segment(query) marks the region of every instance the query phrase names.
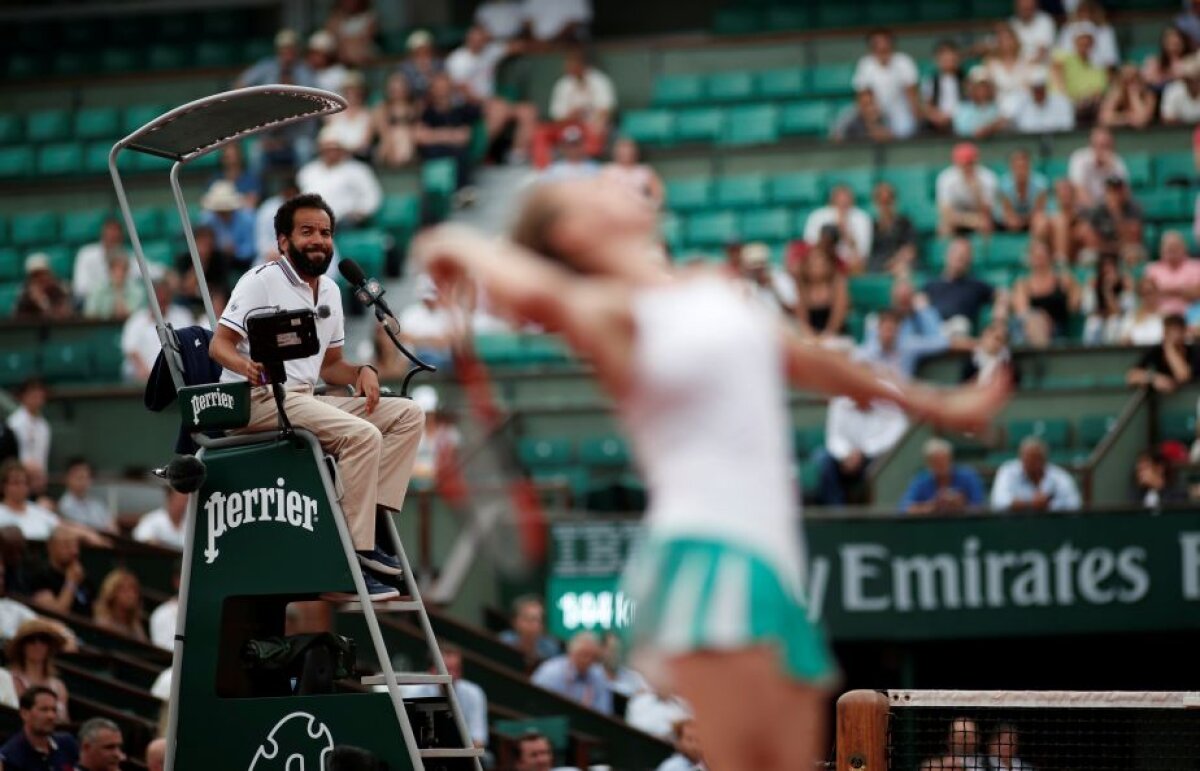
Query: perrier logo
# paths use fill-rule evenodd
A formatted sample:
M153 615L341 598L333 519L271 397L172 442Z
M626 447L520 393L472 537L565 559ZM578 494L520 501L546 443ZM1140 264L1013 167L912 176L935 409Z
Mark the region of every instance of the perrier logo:
M214 390L192 395L190 401L194 424L199 425L202 413L211 408L219 408L232 411L235 407L233 396L220 390Z
M286 490L284 478L277 478L275 487L262 487L246 489L238 492L215 492L204 502L203 507L207 517L207 546L203 554L207 564L212 564L220 554L216 542L226 533L246 525L261 526L266 523L283 524L313 532L319 504L316 499L298 492Z

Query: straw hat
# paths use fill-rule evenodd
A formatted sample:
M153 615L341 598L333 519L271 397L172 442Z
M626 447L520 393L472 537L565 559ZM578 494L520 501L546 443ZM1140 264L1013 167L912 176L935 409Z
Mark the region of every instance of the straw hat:
M243 204L243 198L237 191L233 183L226 180L218 180L212 184L201 200L201 206L208 211L223 212L234 211L241 208Z
M428 31L423 29L419 29L412 32L407 38L406 47L410 51L433 45L433 35Z
M320 30L313 33L308 40L308 46L309 50L327 53L333 53L336 49L336 41L333 35L326 30Z
M51 646L55 653L61 651L67 641L57 626L48 620L40 618L35 618L22 623L13 638L6 644L5 655L9 661L14 660L17 651L32 638L40 636L49 638Z
M24 270L26 275L30 275L40 271L48 271L52 268L50 258L45 252L36 252L27 257L24 264Z
M747 268L758 268L764 266L769 262L770 256L770 249L764 242L752 242L744 245L740 254L740 258L743 266Z

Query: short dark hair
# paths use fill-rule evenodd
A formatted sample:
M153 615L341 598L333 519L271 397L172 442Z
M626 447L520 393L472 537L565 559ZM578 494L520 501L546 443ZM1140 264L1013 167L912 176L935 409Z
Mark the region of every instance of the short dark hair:
M1164 327L1177 327L1186 329L1187 323L1185 316L1181 314L1170 314L1164 317L1163 322Z
M57 701L58 697L57 693L48 687L38 685L28 688L21 696L18 703L20 710L27 710L32 709L36 702L38 696L43 695L49 695Z
M66 464L66 470L69 471L80 465L87 466L90 470L93 466L88 459L82 456L74 456L69 458Z
M948 39L942 39L937 42L934 48L935 54L945 50L952 50L956 52L959 50L959 46L955 41Z
M545 604L542 598L534 594L525 594L513 599L512 606L511 615L513 619L519 615L522 608L527 605L534 604L544 608Z
M519 759L524 753L524 745L536 741L546 741L551 744L553 750L553 745L549 741L548 737L535 729L530 729L516 738L517 755Z
M39 388L43 390L48 390L47 384L40 377L31 377L22 381L15 390L15 392L18 398L22 396L28 391L35 388Z
M887 320L895 323L899 323L901 319L901 315L897 310L890 308L885 308L877 311L877 323L881 323Z
M295 212L300 209L320 209L326 212L330 219L331 230L336 228L336 217L331 207L320 195L312 193L306 193L294 197L285 202L277 211L274 220L274 225L276 236L289 236L293 232Z
M866 36L866 39L868 43L876 37L881 36L889 40L894 40L894 33L888 28L877 27L869 30Z

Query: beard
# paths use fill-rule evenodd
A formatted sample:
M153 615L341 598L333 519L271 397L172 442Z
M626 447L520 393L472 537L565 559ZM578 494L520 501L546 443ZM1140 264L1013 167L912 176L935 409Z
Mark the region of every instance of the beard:
M289 238L287 244L287 257L300 275L310 278L317 278L325 274L330 266L333 254L332 249L326 250L322 247L314 246L304 251L298 250Z

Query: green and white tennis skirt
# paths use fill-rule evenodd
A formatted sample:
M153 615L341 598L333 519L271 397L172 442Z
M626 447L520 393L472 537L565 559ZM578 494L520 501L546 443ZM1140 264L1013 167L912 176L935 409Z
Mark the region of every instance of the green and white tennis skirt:
M700 651L729 651L761 646L775 647L784 673L803 683L830 684L837 678L835 665L821 630L808 620L806 606L793 587L769 561L753 550L712 538L675 536L643 539L631 557L622 580L622 591L634 603L632 624L626 631L626 647L635 663L653 667L667 657Z

